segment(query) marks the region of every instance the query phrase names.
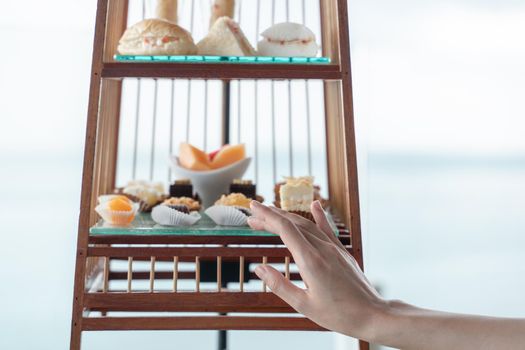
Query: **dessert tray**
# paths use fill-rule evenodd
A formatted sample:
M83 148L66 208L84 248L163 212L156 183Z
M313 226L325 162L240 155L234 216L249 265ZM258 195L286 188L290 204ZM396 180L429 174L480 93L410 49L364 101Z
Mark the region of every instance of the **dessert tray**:
M216 225L206 214L201 213L202 218L194 225L186 227L171 227L158 225L152 219L150 213L140 213L130 225L125 227L108 225L102 219L90 229L90 236L113 235L166 235L189 236L195 235L212 236L275 236L274 234L264 231L254 230L247 226L222 226ZM331 215L328 214L328 219L336 235L339 235L339 231Z
M259 56L213 56L191 55L178 55L174 56L156 55L117 55L113 55L115 60L125 62L129 61L138 62L156 62L191 63L240 63L263 64L328 64L332 61L327 57L281 57Z

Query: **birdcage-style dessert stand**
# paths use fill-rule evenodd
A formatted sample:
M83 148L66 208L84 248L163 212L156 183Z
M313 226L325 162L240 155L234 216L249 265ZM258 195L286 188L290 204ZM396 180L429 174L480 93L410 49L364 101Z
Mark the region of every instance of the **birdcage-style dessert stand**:
M251 233L249 228L218 231L212 228L182 234L151 227L144 230L110 230L98 225L98 217L94 210L99 195L112 192L117 186L118 177L124 172L119 165L125 151L122 141L123 130L139 128L127 120L122 97L129 79L135 84L137 95L137 122L143 106L138 106L141 95L149 85L154 90L153 111L146 121L153 122L150 159L159 146L155 144L158 88L165 81L173 85L182 80L188 82L187 89L198 81L204 81L206 95L210 81L220 82L220 87L209 85L210 89L216 89L222 102L219 119L221 144L233 141L234 107L241 116L241 83L254 82L256 91L255 98L246 103L255 104L255 115L262 102L257 102L257 82L271 82L273 103L275 82L288 87L289 113L292 107L293 95L290 91L298 81L308 90L309 81L319 81L323 95L324 105L321 115L324 125L322 148L326 151L323 165L326 169L327 191L331 214L337 226L340 240L363 267L352 99L347 8L346 0L319 0L322 55L330 59L330 63L296 62L292 63L214 62L167 62L117 61L114 57L119 38L129 24L128 13L130 3L125 0L98 0L87 124L76 262L70 349L80 349L82 332L109 330L131 331L136 330L301 330L322 331L322 327L301 316L266 288L253 272L253 265L272 264L279 268L288 279L301 282L293 258L277 235ZM310 136L317 132L308 126L308 137L304 146L285 141L285 151L289 151L289 171L279 171L291 176L299 161L293 157L298 147L307 151L308 172L320 165L312 160L311 153L315 146ZM256 145L252 165L256 179L264 160L256 158L258 148L272 137L258 134L256 118L253 136L249 141ZM140 143L135 138L133 150L133 178L140 161ZM273 140L273 156L280 154L282 145ZM240 142L242 117L238 117L236 131ZM170 130L170 150L177 141ZM149 172L151 179L156 169L151 159ZM186 108L192 107L195 91L192 100L188 96ZM368 349L368 343L360 342L360 349ZM260 124L268 116L259 114ZM168 169L168 181L174 177ZM293 130L289 123L289 136Z

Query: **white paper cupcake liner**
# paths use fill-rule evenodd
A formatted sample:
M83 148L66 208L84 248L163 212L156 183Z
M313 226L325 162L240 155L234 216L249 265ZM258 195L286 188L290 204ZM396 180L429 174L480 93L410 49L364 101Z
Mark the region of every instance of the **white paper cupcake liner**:
M208 208L205 212L217 225L226 226L246 226L247 222L248 216L235 207L231 206L216 205Z
M151 214L152 219L158 224L164 226L190 226L196 223L201 217L198 212L192 212L188 214L180 212L165 205L159 205L154 207Z
M106 223L113 225L117 225L121 226L130 224L133 220L140 206L135 202L132 207L132 211L114 211L110 210L106 207L105 202L100 203L95 209L95 210L103 219Z

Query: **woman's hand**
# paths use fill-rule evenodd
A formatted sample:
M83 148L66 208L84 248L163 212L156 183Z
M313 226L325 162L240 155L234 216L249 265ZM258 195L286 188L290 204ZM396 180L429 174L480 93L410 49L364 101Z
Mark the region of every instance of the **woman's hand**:
M385 305L384 301L363 274L357 263L334 234L319 201L312 203L311 211L317 224L297 215L272 207L267 207L254 201L251 206L253 215L248 222L253 229L262 229L279 235L292 254L307 289L301 289L285 278L280 272L268 265L259 265L255 271L274 293L298 311L325 328L363 339L370 339L369 333Z
M318 202L313 203L311 210L317 225L297 215L291 214L276 208L271 208L252 201L253 216L249 220L249 225L255 229L262 229L279 235L290 251L298 267L302 278L307 288L301 289L292 283L271 266L261 265L256 268L255 272L270 288L276 294L295 309L321 326L353 337L402 349L525 349L525 319L494 318L478 316L453 314L419 308L397 301L383 300L363 274L355 260L334 235L323 210Z

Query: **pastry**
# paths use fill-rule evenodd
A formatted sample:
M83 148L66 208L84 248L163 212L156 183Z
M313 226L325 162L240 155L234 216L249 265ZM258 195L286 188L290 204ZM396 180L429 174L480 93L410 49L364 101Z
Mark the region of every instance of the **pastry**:
M193 194L193 187L190 180L188 179L178 179L180 180L175 180L173 184L170 185L169 192L170 197L194 197Z
M188 206L184 205L168 205L166 206L172 209L182 213L189 214L190 212Z
M256 190L256 185L251 182L253 181L249 180L235 179L231 185L230 186L230 193L240 193L244 195L248 198L256 200L257 199Z
M142 211L151 211L151 209L165 199L164 187L163 187L162 183L151 183L144 181L138 180L140 181L132 181L128 182L126 186L118 190L118 192L131 197L133 199L135 198L143 202L144 205L141 208Z
M314 201L319 201L324 209L327 209L329 205L329 201L321 196L320 193L320 186L314 184ZM275 199L274 203L273 203L276 207L281 208L280 193L280 187L286 183L284 182L278 182L274 187L274 191Z
M284 184L280 186L279 193L281 210L282 209L289 212L295 213L311 220L313 219L310 208L314 198L313 177L307 176L302 177L287 177Z
M220 149L209 154L208 154L194 146L187 143L181 143L179 150L179 164L183 167L190 170L200 171L213 170L228 166L245 158L245 144L233 145L225 145Z
M190 226L196 223L201 217L199 213L194 211L191 213L185 205L167 205L163 204L157 206L152 210L151 217L153 221L160 225L167 226Z
M176 24L177 22L177 10L178 0L157 0L157 4L155 9L156 17L157 18L166 20Z
M228 195L222 195L220 199L218 199L215 203L215 205L230 206L238 207L243 208L249 209L252 199L246 197L244 194L240 193L232 193Z
M104 220L106 222L112 225L117 225L124 226L129 224L133 221L138 210L138 204L134 203L126 197L117 195L108 195L99 197L99 203L95 209L95 210Z
M233 18L234 14L235 2L234 0L215 0L211 8L211 12L210 25L211 28L218 18L225 16L230 17L228 18Z
M178 206L183 205L187 207L189 211L198 211L202 208L201 207L200 203L196 200L192 198L188 197L174 197L166 199L162 204L164 205L173 206Z
M313 32L302 24L288 22L284 22L272 26L261 33L263 39L259 41L257 47L259 55L263 56L300 57L314 57L317 55L318 47L315 41L315 36Z
M230 56L254 56L256 53L254 49L244 35L238 24L229 17L224 16L217 19L211 28L209 32L197 45L199 55Z
M190 33L181 27L168 21L160 19L146 19L128 28L124 33L119 42L118 49L119 54L126 55L190 55L195 54L197 50Z

